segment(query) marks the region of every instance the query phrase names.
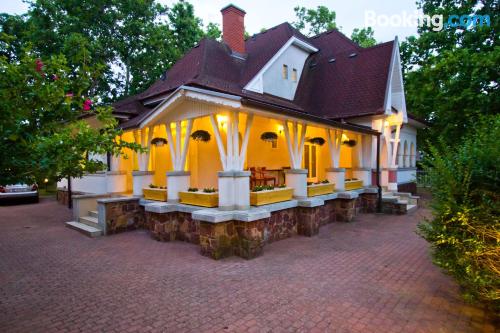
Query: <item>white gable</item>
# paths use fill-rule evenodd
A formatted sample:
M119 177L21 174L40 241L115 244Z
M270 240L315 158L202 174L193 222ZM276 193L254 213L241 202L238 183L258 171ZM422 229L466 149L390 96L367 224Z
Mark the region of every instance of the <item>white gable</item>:
M400 56L400 53L398 39L396 36L394 43L394 47L388 76L389 75L386 89L385 106L384 108L387 115L391 115L393 112L392 107L402 113L402 118L404 123L408 122L406 107L404 89L403 79Z
M295 37L291 37L289 41L279 50L259 72L245 87L244 89L255 92L261 93L265 93L291 100L293 100L303 69L306 60L310 53L318 51L314 47L300 40ZM287 74L287 78L283 78L283 66L286 65Z

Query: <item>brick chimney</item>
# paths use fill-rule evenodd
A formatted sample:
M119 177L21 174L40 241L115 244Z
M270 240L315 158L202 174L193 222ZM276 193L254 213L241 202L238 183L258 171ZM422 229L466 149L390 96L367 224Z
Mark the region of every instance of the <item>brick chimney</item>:
M221 9L221 11L223 18L223 41L230 47L232 51L237 53L244 54L245 52L244 29L244 17L246 12L232 4L231 4Z

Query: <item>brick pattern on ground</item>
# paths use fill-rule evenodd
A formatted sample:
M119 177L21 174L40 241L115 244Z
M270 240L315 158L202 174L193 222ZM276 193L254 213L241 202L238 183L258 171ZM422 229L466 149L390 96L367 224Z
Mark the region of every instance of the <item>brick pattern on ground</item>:
M0 207L0 332L224 332L450 332L494 332L494 325L481 308L466 304L459 295L459 289L455 282L431 263L426 242L415 234L416 223L429 214L424 208L405 216L361 214L351 223L331 223L322 227L317 237L295 237L265 245L266 254L250 261L236 257L215 261L199 255L199 246L183 242L155 242L146 230L138 230L92 240L63 225L71 218L71 212L64 206L42 199L40 204Z

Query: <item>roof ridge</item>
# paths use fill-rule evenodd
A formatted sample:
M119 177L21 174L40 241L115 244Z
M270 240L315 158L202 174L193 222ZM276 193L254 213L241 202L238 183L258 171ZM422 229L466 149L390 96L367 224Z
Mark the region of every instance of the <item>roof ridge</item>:
M375 45L368 47L361 47L362 50L369 50L384 46L388 45L389 44L393 44L395 40L390 40L390 41L379 43Z
M333 33L337 33L338 37L339 36L357 48L361 48L358 44L348 37L342 32L337 28L333 28L331 29L326 31L311 37L312 39L317 38Z

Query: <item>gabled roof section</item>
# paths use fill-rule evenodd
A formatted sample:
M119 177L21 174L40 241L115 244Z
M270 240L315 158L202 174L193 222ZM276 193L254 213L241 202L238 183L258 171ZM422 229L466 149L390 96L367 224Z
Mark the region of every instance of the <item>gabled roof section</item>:
M307 62L299 84L298 91L294 102L303 107L309 112L319 116L336 119L383 113L388 75L394 45L393 41L366 48L360 47L336 30L317 35L312 42L321 50L309 58Z
M303 35L288 23L284 23L250 37L245 41L246 57L235 57L228 46L221 42L205 38L188 52L167 71L163 77L142 93L115 103L115 114L132 118L151 113L152 107L181 86L189 86L238 96L250 101L255 101L271 106L295 111L329 119L337 119L378 114L383 114L386 109L386 98L391 60L398 51L395 47L395 41L384 43L368 48L362 48L337 30L332 30L310 38ZM293 101L259 92L245 90L244 88L289 41L305 45L312 50L319 50L308 57L304 66ZM144 101L153 103L145 106Z

